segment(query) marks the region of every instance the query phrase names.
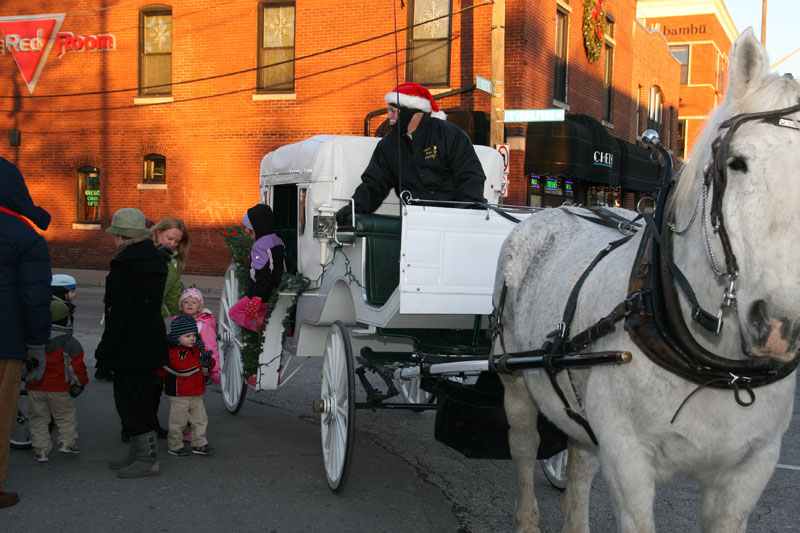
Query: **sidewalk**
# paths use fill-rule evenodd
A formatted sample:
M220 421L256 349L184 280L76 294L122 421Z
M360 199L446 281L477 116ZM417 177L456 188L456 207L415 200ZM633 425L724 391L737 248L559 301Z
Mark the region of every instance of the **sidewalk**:
M67 274L72 276L76 279L78 286L87 287L105 287L105 279L109 271L98 270L53 268L52 274ZM181 280L186 288L194 284L205 295L220 296L223 282L223 276L216 277L210 276L189 275L183 274Z

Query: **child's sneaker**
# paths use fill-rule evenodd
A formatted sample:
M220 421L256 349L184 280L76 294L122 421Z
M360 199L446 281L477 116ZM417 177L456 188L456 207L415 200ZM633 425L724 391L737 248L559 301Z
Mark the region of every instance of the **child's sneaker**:
M190 455L189 451L185 448L181 448L174 450L170 449L168 450L168 454L181 457L185 457Z
M48 462L49 461L49 457L48 452L47 452L43 450L35 452L35 457L37 462L44 463Z
M200 447L193 447L191 451L195 454L204 455L210 455L214 453L215 449L206 443L205 445L204 445Z
M80 450L76 444L70 444L60 443L59 445L58 452L66 454L79 454Z

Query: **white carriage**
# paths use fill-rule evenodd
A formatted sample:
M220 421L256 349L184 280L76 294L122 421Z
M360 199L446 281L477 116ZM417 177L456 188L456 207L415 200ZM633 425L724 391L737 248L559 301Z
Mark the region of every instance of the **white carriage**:
M393 192L374 215L356 215L353 229L345 233L336 227L334 213L349 201L379 139L321 135L280 148L263 157L260 179L261 201L271 206L275 215L276 231L286 245L289 272L300 272L312 281L303 293L283 292L267 321L254 390L273 390L285 384L308 357L324 357L321 398L313 404L321 417L324 462L330 488L340 490L349 466L352 450L356 374L367 389L367 401L358 407L382 407L390 397L399 396L407 406L423 404L431 396L419 388L420 368L415 360L420 350L436 354L484 356L484 361L460 362L458 367L439 365L441 373L486 370L490 344L485 331L492 308L492 295L498 252L514 223L492 210L402 205ZM225 275L219 320L222 390L226 407L234 414L241 407L248 386L242 376L240 328L227 317L230 306L240 298L233 264ZM502 157L490 147L475 146L486 175L485 196L492 205L498 203L503 177ZM364 367L379 373L386 384L386 394L371 387L363 377ZM293 326L284 333L284 321L296 300L296 307L288 321Z

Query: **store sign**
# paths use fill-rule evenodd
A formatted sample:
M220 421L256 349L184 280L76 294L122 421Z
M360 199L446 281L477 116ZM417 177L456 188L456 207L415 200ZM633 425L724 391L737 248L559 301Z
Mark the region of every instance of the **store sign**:
M677 27L667 26L663 26L663 34L666 36L684 36L705 34L708 32L705 24L694 25L693 23L688 26Z
M115 36L110 34L92 35L86 36L76 35L71 32L59 32L65 17L64 13L56 14L0 17L0 55L12 55L32 95L46 61L54 45L57 47L57 58L61 58L67 52L116 50Z
M613 165L613 153L598 151L593 152L593 164L599 166L611 168Z

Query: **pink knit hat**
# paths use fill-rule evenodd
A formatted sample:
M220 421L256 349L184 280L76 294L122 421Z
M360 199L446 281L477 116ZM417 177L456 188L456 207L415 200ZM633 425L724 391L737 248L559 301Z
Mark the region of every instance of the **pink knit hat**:
M188 298L195 298L200 301L201 308L204 302L202 292L194 286L192 286L182 291L179 300L179 306L181 306L184 300Z

